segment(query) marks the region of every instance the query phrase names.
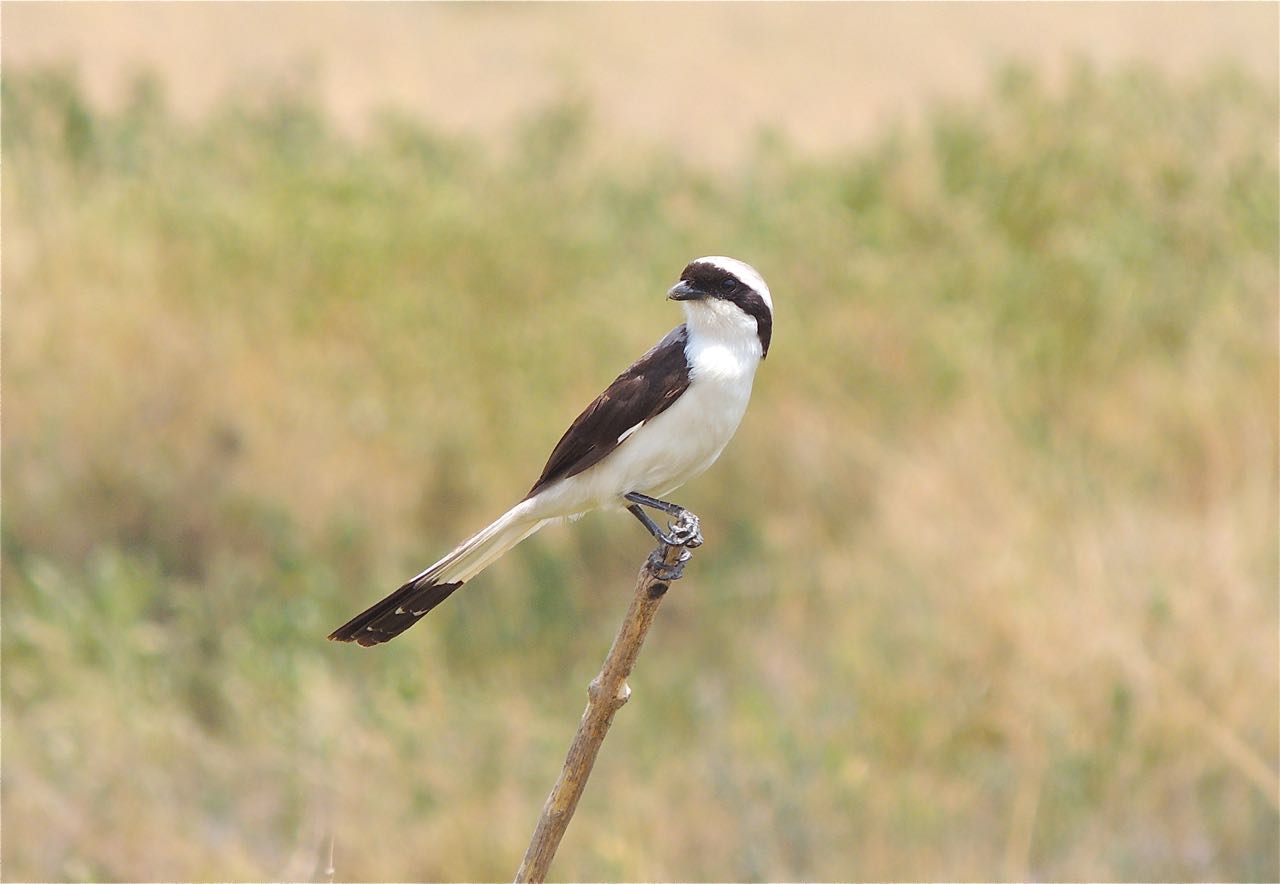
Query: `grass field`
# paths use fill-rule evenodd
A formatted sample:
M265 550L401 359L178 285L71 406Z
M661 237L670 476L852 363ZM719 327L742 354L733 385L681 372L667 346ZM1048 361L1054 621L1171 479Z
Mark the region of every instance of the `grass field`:
M200 122L173 113L158 82L143 78L118 112L95 110L71 76L39 70L4 77L3 874L5 880L308 879L332 834L338 880L498 880L513 874L648 546L629 516L596 516L537 535L396 643L371 651L324 642L325 633L493 517L528 487L565 424L632 358L679 320L660 294L689 257L726 252L756 264L773 286L778 322L746 422L719 464L679 496L701 515L708 543L665 604L555 868L558 879L1280 879L1277 610L1277 97L1273 87L1222 69L1176 84L1151 71L1079 68L1058 88L1010 68L971 104L943 106L857 150L814 156L763 135L733 168L711 172L660 150L615 158L596 150L590 105L554 102L496 144L443 135L390 114L366 138L349 138L303 96L231 101Z

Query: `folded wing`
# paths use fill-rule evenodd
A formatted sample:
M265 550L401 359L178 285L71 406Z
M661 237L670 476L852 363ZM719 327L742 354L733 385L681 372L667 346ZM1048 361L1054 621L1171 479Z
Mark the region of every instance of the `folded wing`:
M640 425L664 411L684 393L690 382L685 346L688 338L686 326L682 324L674 329L611 383L609 387L577 417L553 450L541 475L528 494L530 498L551 482L576 475L597 463L611 452Z

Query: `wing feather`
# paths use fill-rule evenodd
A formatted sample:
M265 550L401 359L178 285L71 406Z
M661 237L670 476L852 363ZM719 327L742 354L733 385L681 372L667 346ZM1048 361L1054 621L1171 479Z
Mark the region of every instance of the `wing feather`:
M620 445L639 425L664 411L679 398L690 385L689 368L685 353L687 330L683 324L674 329L611 383L609 387L577 417L554 448L541 475L528 494L530 498L551 482L576 475L597 463Z

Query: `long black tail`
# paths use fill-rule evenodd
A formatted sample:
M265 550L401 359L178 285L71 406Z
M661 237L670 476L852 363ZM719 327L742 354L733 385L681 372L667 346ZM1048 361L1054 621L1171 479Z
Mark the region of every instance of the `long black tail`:
M531 514L536 503L526 499L481 531L466 540L444 557L381 601L364 611L329 635L330 640L358 643L363 646L371 646L390 640L410 627L456 590L507 551L544 525L546 521Z
M390 595L344 624L328 636L330 640L348 642L354 641L366 647L382 643L395 637L418 621L421 617L448 598L453 592L463 585L462 581L438 584L428 579L414 578Z

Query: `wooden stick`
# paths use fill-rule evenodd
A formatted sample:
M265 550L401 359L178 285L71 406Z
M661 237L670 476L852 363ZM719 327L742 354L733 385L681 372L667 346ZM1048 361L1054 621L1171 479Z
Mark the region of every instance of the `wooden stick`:
M627 681L647 633L671 581L660 576L663 571L680 565L692 555L683 547L660 544L639 572L635 594L600 672L588 687L589 700L558 779L544 805L529 846L515 877L515 882L543 882L561 840L574 813L601 746L616 712L629 700L630 690Z

